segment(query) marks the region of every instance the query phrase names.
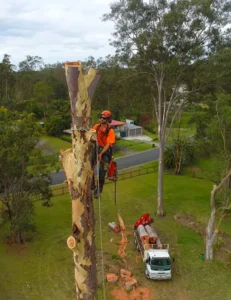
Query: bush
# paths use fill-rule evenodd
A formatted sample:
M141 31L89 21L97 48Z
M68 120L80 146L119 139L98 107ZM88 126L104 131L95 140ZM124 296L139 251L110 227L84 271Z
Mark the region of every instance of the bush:
M62 117L56 116L52 116L48 118L45 123L45 129L47 134L51 136L55 136L58 137L63 134L63 130L66 129L66 123L63 119Z
M151 125L146 125L144 128L149 132L154 133L152 134L156 134L156 132L155 128Z

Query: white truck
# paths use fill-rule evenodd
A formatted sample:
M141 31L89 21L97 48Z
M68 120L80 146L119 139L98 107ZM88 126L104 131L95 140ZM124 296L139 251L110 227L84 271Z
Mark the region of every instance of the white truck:
M142 258L145 263L145 274L147 278L155 280L164 280L171 279L171 259L169 253L169 244L162 244L156 232L149 223L145 225L141 224L134 228L134 232L135 242L137 250L141 253Z

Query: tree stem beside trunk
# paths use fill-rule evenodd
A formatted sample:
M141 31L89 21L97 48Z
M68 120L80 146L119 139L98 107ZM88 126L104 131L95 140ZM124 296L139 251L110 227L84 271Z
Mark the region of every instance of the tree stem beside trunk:
M227 173L227 174L221 181L219 185L214 185L212 190L211 192L210 201L211 213L208 224L206 230L206 260L212 260L214 257L214 251L213 246L216 238L219 231L218 229L214 229L215 219L216 215L215 196L218 190L219 190L226 185L228 181L231 174L231 168Z
M164 140L162 137L159 137L159 152L158 171L158 190L157 209L157 214L158 216L162 216L164 215L163 198L163 189L164 171L164 149L165 145Z

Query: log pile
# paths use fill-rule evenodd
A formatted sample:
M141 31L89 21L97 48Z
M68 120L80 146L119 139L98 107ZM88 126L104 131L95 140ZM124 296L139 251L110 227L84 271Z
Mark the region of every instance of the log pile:
M146 230L145 231L145 226L143 225L139 225L137 229L137 230L139 234L140 238L145 246L146 251L148 249L150 249L150 244L149 246L150 242L149 241L150 237Z
M156 233L153 228L149 225L147 225L146 224L145 229L147 232L149 236L149 243L151 244L155 244L158 239L158 237Z
M137 228L138 233L143 244L145 248L145 250L147 250L151 248L151 245L155 245L156 244L159 249L162 249L162 245L160 240L155 230L149 225L139 225Z

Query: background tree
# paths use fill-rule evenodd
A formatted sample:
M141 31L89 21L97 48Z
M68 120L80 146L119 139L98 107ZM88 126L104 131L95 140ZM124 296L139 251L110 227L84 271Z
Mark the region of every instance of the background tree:
M1 81L0 90L0 100L2 105L5 105L9 107L11 106L12 99L14 94L15 77L14 70L14 66L10 61L10 55L6 54L4 54L2 61L0 64L0 83Z
M51 101L54 94L53 91L52 86L45 82L39 81L33 86L33 94L35 103L38 103L43 109L43 116L45 120L47 116L48 105Z
M215 112L214 116L211 119L206 129L206 137L204 138L206 141L205 145L210 149L210 154L214 155L217 159L221 172L221 179L217 181L220 183L214 186L211 195L210 199L211 213L208 224L206 230L206 259L210 260L214 258L214 253L213 246L216 238L219 231L219 226L221 221L230 209L230 192L231 184L230 186L231 166L231 143L230 139L231 133L231 94L216 94L217 100L213 104ZM216 203L216 196L220 191L224 192L219 194L220 201ZM220 221L216 225L216 219L220 217Z
M46 64L41 70L38 75L40 81L44 81L45 82L51 86L54 94L54 99L68 99L68 91L66 82L65 75L64 63L58 62L54 64Z
M33 199L40 197L44 205L49 205L49 201L51 194L49 187L50 180L48 167L52 165L54 161L47 157L43 156L40 150L36 147L40 134L40 129L35 121L33 115L19 115L16 113L10 113L7 111L2 111L0 123L0 142L1 146L0 153L0 186L4 188L4 192L0 196L0 200L5 208L11 225L11 229L18 243L23 243L23 232L35 230Z
M193 70L192 66L203 58L207 57L217 49L224 31L221 36L221 31L227 23L230 15L230 2L225 0L188 1L181 0L171 1L159 1L155 0L145 3L140 0L122 0L111 4L111 12L103 16L105 21L109 20L114 22L115 26L114 39L112 43L116 48L116 52L121 58L121 62L127 66L131 66L137 75L145 73L152 89L154 105L158 124L158 134L160 151L159 156L158 189L158 196L157 215L164 215L163 198L164 150L166 142L166 134L167 126L170 116L173 111L177 112L184 103L190 93L196 92L194 87L190 88L186 84L188 78ZM172 122L176 115L172 114Z
M38 75L37 71L41 70L43 66L43 62L41 57L37 56L32 56L28 55L24 61L20 62L18 67L17 86L17 99L22 100L28 100L32 98L33 94L33 87L37 80L38 82Z
M51 136L57 136L57 137L62 135L64 130L70 127L70 123L67 124L62 117L54 115L53 115L49 117L45 123L45 129L47 134Z

